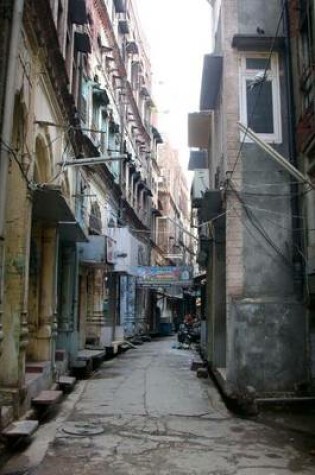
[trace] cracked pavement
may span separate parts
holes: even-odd
[[[314,438],[280,428],[271,427],[253,420],[240,419],[227,410],[211,380],[198,379],[190,367],[193,356],[192,351],[172,348],[173,338],[150,342],[121,355],[117,358],[103,363],[90,380],[79,382],[75,390],[63,404],[57,418],[41,426],[32,443],[23,453],[13,456],[0,473],[6,475],[93,475],[105,474],[122,475],[178,474],[201,475],[256,475],[315,474],[315,458],[310,455],[310,449],[315,446]]]

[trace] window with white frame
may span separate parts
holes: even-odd
[[[240,59],[240,117],[241,121],[245,126],[250,128],[264,140],[271,143],[281,143],[282,139],[281,128],[281,117],[280,96],[278,55],[275,53],[271,55],[261,53],[244,53]],[[249,137],[245,137],[246,143],[251,141]]]

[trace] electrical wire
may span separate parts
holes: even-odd
[[[245,191],[241,192],[246,196],[253,196],[264,197],[264,196],[273,198],[292,197],[290,198],[296,197],[300,197],[305,195],[314,190],[313,188],[308,188],[308,189],[298,193],[257,193]]]
[[[235,161],[232,172],[230,178],[232,178],[241,155],[242,149],[245,143],[246,137],[256,109],[261,92],[263,84],[264,84],[267,77],[267,73],[270,66],[272,56],[276,41],[278,37],[281,24],[282,23],[285,9],[285,3],[283,3],[282,9],[279,17],[275,34],[270,48],[268,60],[266,64],[262,78],[258,86],[259,88],[257,96],[251,112],[250,119],[248,123],[241,142],[236,160]]]
[[[291,262],[272,239],[268,234],[262,225],[257,217],[246,205],[242,198],[232,184],[230,182],[231,189],[241,204],[249,220],[252,225],[259,233],[276,253],[277,253],[283,262],[293,271],[296,270]],[[246,227],[246,224],[243,220],[243,223]]]
[[[26,183],[28,188],[32,188],[32,183],[29,179],[23,168],[22,164],[21,164],[19,159],[14,149],[10,146],[4,142],[2,138],[0,138],[0,141],[6,151],[11,154],[17,164],[24,179]]]
[[[295,215],[288,213],[273,211],[269,210],[265,208],[261,208],[244,203],[244,207],[245,206],[250,209],[257,210],[255,211],[260,211],[280,216],[287,216],[303,220],[306,218],[302,215]]]

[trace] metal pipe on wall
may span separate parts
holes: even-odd
[[[11,35],[9,50],[9,55],[7,73],[5,87],[5,95],[3,115],[4,118],[1,133],[0,166],[0,306],[3,300],[4,264],[5,217],[6,207],[7,183],[8,168],[10,159],[10,149],[12,137],[13,120],[15,96],[15,82],[17,67],[17,63],[24,7],[24,0],[15,0],[13,9],[13,13]]]

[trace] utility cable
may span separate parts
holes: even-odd
[[[6,151],[11,154],[13,158],[17,164],[24,179],[26,183],[28,188],[32,188],[32,183],[29,179],[23,168],[22,164],[21,164],[19,159],[14,149],[10,146],[4,142],[2,138],[0,138],[0,141]]]
[[[231,189],[233,193],[234,193],[238,200],[242,205],[245,212],[248,218],[252,225],[279,256],[282,260],[291,270],[295,270],[293,265],[289,259],[283,254],[281,250],[268,234],[258,219],[251,210],[248,209],[245,203],[242,198],[232,184],[230,182]]]

